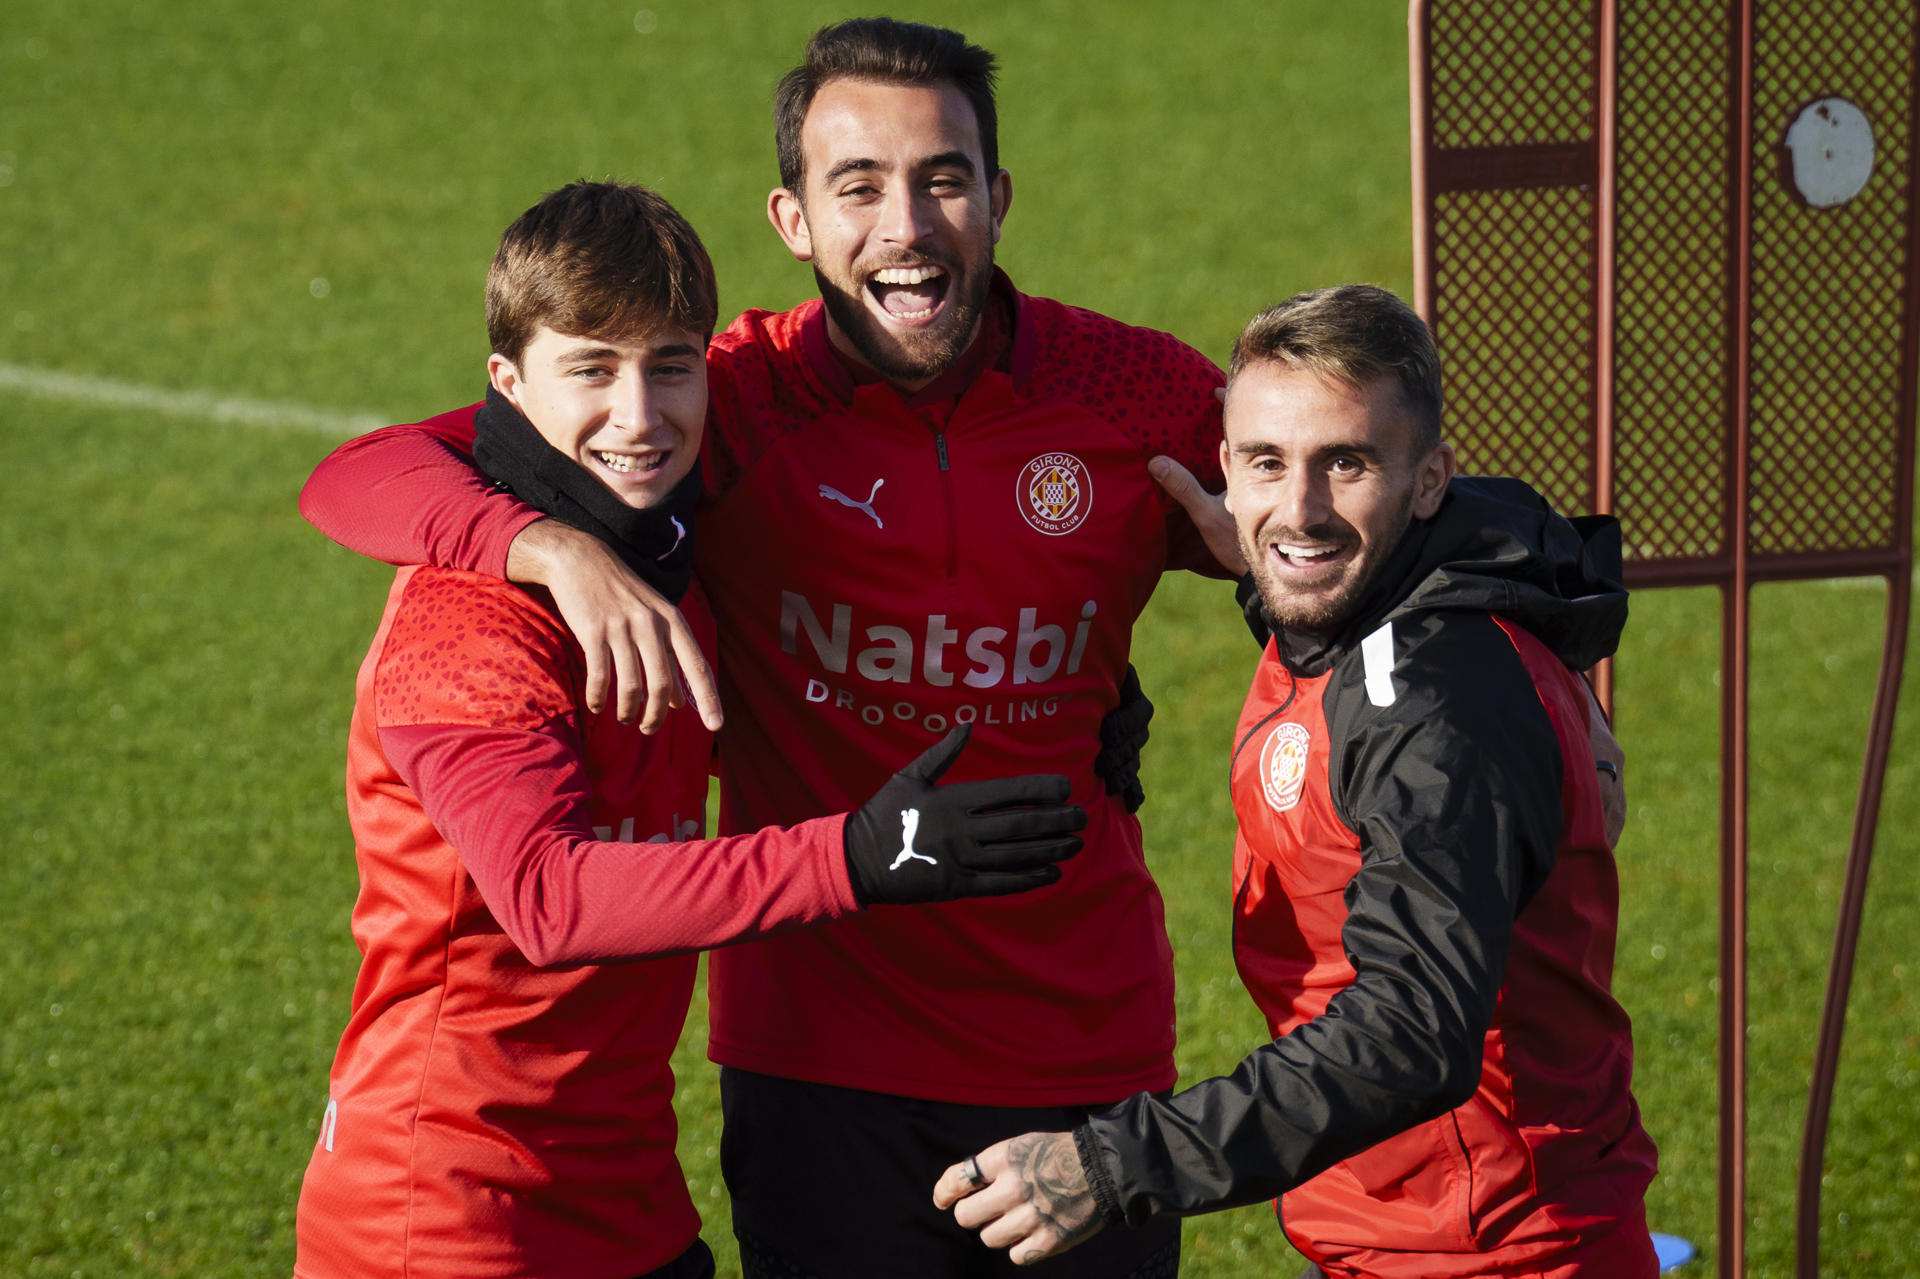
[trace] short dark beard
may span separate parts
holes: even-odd
[[[966,274],[966,293],[960,294],[957,282],[945,302],[950,311],[942,334],[929,336],[928,348],[916,360],[905,353],[896,339],[880,330],[860,296],[847,294],[814,268],[818,291],[831,319],[854,346],[863,361],[891,383],[924,383],[940,376],[955,364],[973,341],[992,285],[992,257],[980,269]]]
[[[1376,545],[1374,561],[1366,566],[1361,576],[1337,595],[1305,605],[1298,597],[1269,591],[1266,574],[1260,570],[1254,573],[1256,587],[1271,619],[1281,630],[1320,636],[1332,635],[1353,618],[1393,558],[1393,553],[1412,526],[1414,497],[1410,491],[1397,527],[1389,538]],[[1266,547],[1248,545],[1243,541],[1242,550],[1249,564],[1264,564]]]

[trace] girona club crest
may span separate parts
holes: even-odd
[[[1271,732],[1262,748],[1260,764],[1263,791],[1268,804],[1277,812],[1283,813],[1294,807],[1301,797],[1306,774],[1310,741],[1309,729],[1299,724],[1284,721]]]
[[[1033,459],[1022,468],[1016,486],[1016,504],[1028,524],[1042,534],[1061,535],[1072,532],[1084,522],[1091,510],[1093,496],[1090,472],[1076,456],[1065,453],[1045,453]]]

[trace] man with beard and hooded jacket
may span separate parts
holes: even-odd
[[[1517,480],[1455,478],[1453,453],[1441,439],[1439,361],[1425,324],[1389,292],[1349,285],[1297,296],[1256,317],[1235,343],[1225,413],[1226,501],[1259,598],[1243,591],[1257,634],[1270,632],[1232,744],[1237,968],[1276,1036],[1227,1074],[1166,1097],[1144,1092],[1066,1132],[1030,1134],[987,1148],[940,1178],[935,1201],[1021,1264],[1056,1255],[1109,1225],[1218,1210],[1274,1196],[1289,1240],[1326,1276],[1633,1278],[1656,1273],[1642,1202],[1657,1161],[1632,1094],[1630,1021],[1610,992],[1619,894],[1599,761],[1589,739],[1597,709],[1578,673],[1613,653],[1627,614],[1617,525],[1609,518],[1566,520]]]

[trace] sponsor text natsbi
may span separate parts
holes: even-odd
[[[803,640],[826,673],[837,675],[855,674],[876,684],[923,685],[944,689],[958,684],[977,689],[1043,684],[1060,674],[1073,675],[1080,669],[1097,606],[1093,599],[1082,603],[1069,635],[1066,624],[1040,621],[1038,608],[1021,608],[1014,627],[982,626],[963,632],[943,613],[927,615],[923,630],[882,622],[856,629],[851,604],[831,603],[824,621],[811,602],[797,592],[781,591],[781,650],[799,657]],[[1057,714],[1059,696],[1038,696],[962,705],[926,714],[909,701],[874,701],[810,676],[805,689],[805,699],[858,713],[865,722],[877,725],[888,719],[921,720],[928,731],[944,731],[951,723],[1015,723]]]

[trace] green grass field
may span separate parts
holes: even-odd
[[[794,303],[812,287],[763,223],[773,173],[766,93],[815,25],[850,12],[817,4],[717,6],[575,0],[384,6],[315,0],[294,10],[250,0],[173,5],[17,0],[0,26],[0,465],[9,509],[0,551],[7,680],[0,967],[0,1275],[255,1276],[290,1267],[293,1214],[357,960],[346,927],[356,882],[339,781],[353,672],[378,614],[387,572],[327,545],[294,514],[297,486],[337,435],[209,422],[28,387],[27,369],[406,420],[475,398],[483,372],[480,279],[500,227],[545,190],[577,176],[624,176],[657,185],[701,226],[723,275],[723,310]],[[1362,278],[1405,289],[1409,280],[1403,8],[1299,1],[1118,5],[1065,1],[896,10],[960,25],[1003,56],[1002,151],[1018,193],[1001,258],[1024,287],[1170,329],[1217,356],[1256,307],[1301,287]],[[1756,595],[1751,1273],[1788,1274],[1797,1137],[1881,627],[1877,588],[1803,584]],[[1714,1225],[1717,598],[1698,591],[1638,597],[1619,684],[1634,811],[1621,857],[1625,894],[1617,989],[1637,1022],[1639,1100],[1664,1159],[1650,1202],[1654,1225],[1708,1245]],[[1181,1070],[1190,1079],[1227,1068],[1263,1034],[1228,954],[1226,746],[1254,654],[1219,586],[1169,579],[1140,633],[1139,664],[1161,711],[1149,757],[1147,832],[1179,957]],[[1847,1276],[1907,1275],[1920,1176],[1920,1012],[1911,989],[1920,916],[1920,741],[1909,713],[1899,736],[1835,1113],[1825,1195],[1826,1265]],[[680,1053],[682,1155],[725,1273],[736,1273],[717,1163],[717,1097],[698,1003]],[[1190,1222],[1188,1276],[1293,1275],[1297,1264],[1260,1208]]]

